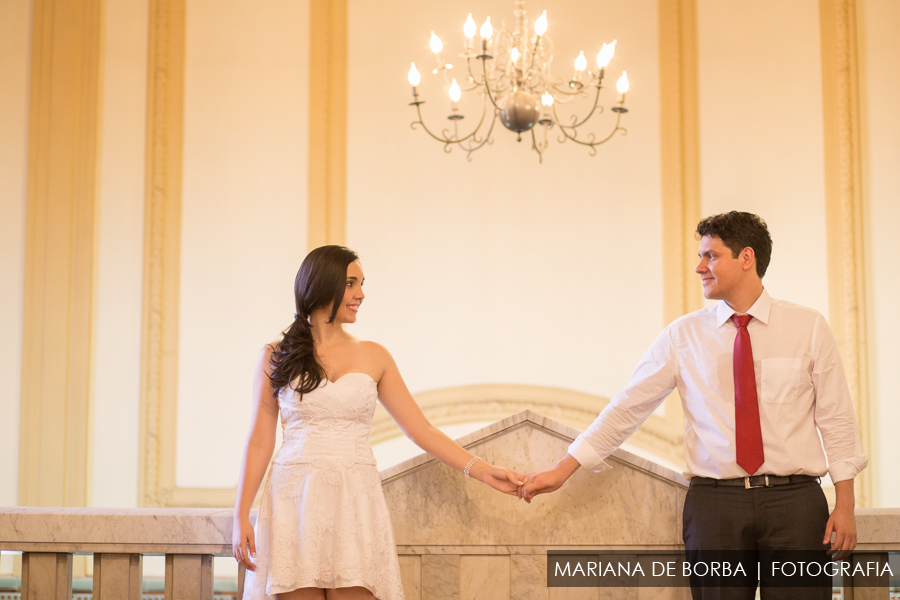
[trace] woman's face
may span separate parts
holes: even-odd
[[[362,289],[364,281],[364,274],[361,265],[357,260],[348,265],[347,272],[346,285],[342,302],[335,317],[335,321],[339,323],[354,323],[357,319],[357,314],[361,304],[365,296]]]

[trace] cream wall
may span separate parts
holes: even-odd
[[[293,278],[307,249],[307,214],[309,2],[270,0],[260,4],[239,1],[191,0],[187,3],[185,122],[180,309],[177,463],[177,485],[192,487],[234,487],[249,417],[253,370],[258,352],[294,319]]]
[[[896,317],[897,299],[900,295],[900,270],[896,261],[897,233],[900,221],[900,113],[897,109],[900,86],[900,4],[894,0],[867,0],[861,4],[860,17],[862,70],[862,124],[863,128],[864,192],[869,207],[867,222],[870,233],[866,249],[869,262],[867,276],[869,298],[870,390],[874,399],[872,415],[873,433],[872,462],[875,504],[882,506],[900,506],[900,480],[895,459],[900,455],[900,404],[896,401],[900,386],[900,322]]]
[[[772,296],[809,306],[828,316],[828,293],[825,230],[822,89],[818,12],[818,0],[798,0],[786,3],[775,0],[749,3],[702,0],[698,1],[698,31],[700,90],[701,213],[705,215],[734,209],[758,213],[767,221],[773,238],[772,261],[764,282]]]
[[[92,506],[135,507],[137,503],[142,288],[145,148],[147,80],[148,1],[106,3],[102,66],[98,205],[97,304],[95,319],[95,355],[94,372]]]
[[[17,501],[17,484],[19,404],[21,369],[22,305],[24,280],[24,256],[28,123],[28,82],[30,78],[31,4],[29,0],[0,0],[0,117],[0,457],[0,505],[15,505]]]
[[[598,148],[596,158],[575,144],[552,141],[541,165],[525,137],[521,143],[498,123],[493,144],[475,152],[470,163],[458,148],[445,155],[442,145],[408,126],[415,118],[406,72],[414,60],[424,76],[421,90],[426,123],[435,130],[445,126],[450,103],[430,73],[434,59],[427,45],[431,29],[442,37],[448,62],[459,64],[467,7],[453,3],[427,5],[410,0],[394,2],[390,12],[378,3],[351,0],[349,15],[349,75],[347,241],[362,256],[368,297],[354,331],[381,342],[392,351],[412,391],[485,383],[518,383],[559,387],[609,396],[625,383],[632,368],[662,327],[662,308],[659,137],[658,38],[655,1],[528,4],[530,23],[545,5],[558,58],[554,65],[556,76],[569,78],[579,49],[593,60],[604,41],[619,40],[610,70],[616,79],[624,68],[632,79],[624,122],[629,134]],[[511,1],[479,2],[474,19],[514,23]],[[609,111],[593,130],[604,135],[612,128]],[[607,106],[614,97],[611,86],[601,98]],[[469,113],[461,128],[468,133],[474,113]]]

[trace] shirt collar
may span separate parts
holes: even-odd
[[[764,324],[767,324],[769,316],[772,300],[764,288],[759,297],[746,313],[757,319]],[[720,300],[717,307],[717,325],[721,326],[732,317],[736,313],[724,300]]]

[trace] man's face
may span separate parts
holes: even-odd
[[[698,253],[700,260],[695,270],[701,277],[705,298],[729,301],[735,295],[744,279],[745,270],[743,269],[741,255],[735,258],[730,250],[719,237],[703,236],[700,242]]]

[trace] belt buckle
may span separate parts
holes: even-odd
[[[751,476],[744,477],[745,489],[751,489],[765,487],[770,487],[768,475],[764,475],[765,481],[764,485],[750,485]]]

